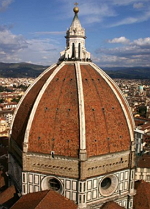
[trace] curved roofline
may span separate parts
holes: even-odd
[[[86,137],[85,122],[85,118],[84,103],[84,99],[82,81],[81,72],[79,64],[80,63],[76,61],[71,63],[75,65],[75,67],[77,78],[78,97],[79,99],[79,112],[80,130],[80,156],[81,160],[86,160],[87,157],[86,152]],[[41,90],[35,102],[30,115],[25,133],[24,142],[23,151],[26,152],[27,152],[28,148],[28,144],[29,134],[36,111],[39,103],[43,94],[47,87],[55,76],[59,71],[66,63],[71,64],[70,62],[62,62],[55,70],[44,85]],[[46,69],[49,70],[49,69],[50,68]]]
[[[79,101],[79,112],[80,128],[80,159],[82,160],[86,160],[87,156],[86,151],[86,136],[85,119],[85,114],[84,99],[83,88],[82,81],[81,70],[79,64],[79,62],[75,62],[75,64],[77,80],[78,95]]]
[[[117,86],[115,82],[100,68],[95,64],[93,63],[89,63],[105,80],[112,90],[116,96],[123,110],[124,115],[126,119],[129,130],[130,135],[131,139],[131,141],[134,141],[133,129],[135,125],[134,124],[133,118],[131,117],[132,122],[132,126],[131,126],[129,117],[128,116],[127,112],[124,106],[124,105],[118,95],[118,94],[115,89],[110,82],[110,78],[111,80],[111,81],[115,86],[115,87]],[[130,113],[131,115],[131,111],[129,106],[127,102],[122,94],[122,93],[119,88],[118,86],[117,89],[120,93],[121,94],[124,101],[127,106]],[[103,73],[100,73],[101,72]],[[104,77],[105,75],[105,78]]]
[[[36,86],[36,83],[42,79],[45,74],[48,73],[47,79],[43,82],[32,103],[30,107],[30,114],[27,115],[28,119],[26,119],[26,124],[22,134],[24,135],[21,142],[23,146],[23,152],[28,152],[29,145],[30,133],[36,113],[39,105],[41,101],[43,95],[53,80],[65,65],[71,65],[74,70],[76,83],[77,102],[78,110],[78,123],[79,121],[78,132],[79,140],[78,145],[79,145],[77,154],[78,158],[82,161],[87,160],[88,146],[89,146],[88,141],[89,143],[87,135],[89,130],[87,128],[86,119],[87,109],[85,104],[86,100],[86,95],[88,92],[84,95],[83,82],[84,78],[82,76],[84,75],[82,66],[88,65],[89,67],[87,67],[90,71],[90,67],[97,74],[97,76],[101,76],[110,89],[114,95],[115,100],[118,101],[119,105],[118,108],[123,112],[122,115],[124,118],[124,124],[126,124],[126,130],[130,138],[129,140],[133,142],[134,138],[133,135],[134,123],[130,108],[127,102],[123,96],[119,88],[111,78],[100,68],[95,64],[90,62],[74,61],[64,61],[59,64],[55,64],[44,71],[34,82],[28,89],[23,97],[20,102],[15,113],[13,123],[15,122],[15,118],[17,115],[18,110],[21,106],[22,102],[24,102],[24,98],[32,91],[34,96],[34,91],[31,90]],[[22,111],[26,111],[26,104]],[[13,136],[13,124],[12,125],[12,138]],[[127,133],[123,136],[127,137]],[[104,94],[107,94],[106,90]],[[51,94],[52,98],[54,96]],[[105,101],[105,96],[103,98]],[[22,115],[20,112],[20,117]],[[115,121],[115,114],[114,119]],[[111,122],[110,125],[111,127]]]
[[[18,110],[20,107],[22,103],[26,96],[32,88],[37,82],[38,81],[42,78],[40,77],[44,77],[42,76],[45,75],[48,71],[52,69],[56,66],[57,66],[57,63],[55,63],[49,67],[40,74],[34,81],[27,89],[25,92],[25,93],[21,98],[16,108],[14,113],[13,118],[10,129],[10,135],[12,132],[12,130],[15,118],[17,114]]]
[[[47,87],[54,77],[64,65],[64,62],[62,62],[55,70],[45,83],[42,88],[38,96],[37,97],[32,109],[31,113],[29,117],[28,123],[26,129],[24,139],[23,151],[26,152],[27,152],[28,148],[28,142],[30,129],[34,118],[35,113],[37,109],[39,103],[43,94]],[[48,67],[47,71],[51,69],[51,68],[49,69]],[[36,82],[35,83],[36,85]]]

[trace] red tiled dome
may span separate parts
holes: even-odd
[[[101,155],[128,150],[130,149],[131,140],[133,139],[133,131],[134,125],[131,113],[127,103],[117,86],[108,75],[107,75],[99,68],[91,62],[69,61],[64,61],[60,64],[49,68],[38,77],[26,93],[16,112],[13,124],[11,137],[23,151],[23,145],[27,152],[49,154],[54,151],[56,155],[61,156],[78,158],[80,149],[88,151],[86,152],[88,157]]]
[[[134,124],[130,110],[120,91],[112,79],[94,64],[91,62],[90,53],[86,51],[85,44],[85,31],[82,27],[78,18],[77,12],[76,12],[70,27],[66,33],[66,49],[62,52],[59,60],[59,64],[53,66],[49,68],[37,78],[35,82],[26,93],[16,112],[12,128],[11,141],[15,141],[22,151],[27,152],[49,154],[53,151],[58,156],[73,157],[82,159],[87,157],[96,156],[123,151],[130,150],[131,140],[133,140],[133,128]]]
[[[79,9],[76,9],[72,23],[66,34],[66,48],[62,52],[58,63],[50,67],[37,78],[34,83],[26,92],[24,96],[21,100],[16,111],[11,130],[9,152],[9,174],[20,190],[22,185],[22,194],[25,194],[49,189],[55,191],[76,202],[79,208],[100,208],[106,201],[115,200],[117,196],[119,203],[130,202],[128,195],[132,198],[134,189],[129,186],[134,184],[134,141],[133,134],[134,124],[132,114],[127,102],[118,87],[108,75],[91,61],[90,54],[85,47],[86,32],[82,27],[78,18]],[[115,203],[108,203],[106,207],[114,207],[119,208],[120,206]]]

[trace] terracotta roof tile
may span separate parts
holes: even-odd
[[[0,171],[0,188],[5,186],[6,185],[5,182],[5,178],[3,172],[4,171]]]
[[[57,72],[49,83],[46,83],[46,87],[43,92],[40,92],[46,81],[55,69],[49,71],[37,81],[26,95],[16,115],[12,130],[12,138],[16,141],[21,149],[25,132],[32,109],[36,101],[37,108],[35,108],[35,112],[31,126],[29,127],[28,151],[31,152],[50,154],[53,150],[56,155],[79,158],[80,140],[80,130],[79,105],[78,84],[80,86],[77,77],[75,65],[71,63],[67,63]],[[107,79],[102,77],[91,65],[87,64],[85,65],[80,65],[83,88],[83,92],[85,111],[85,125],[87,153],[88,157],[111,153],[129,150],[131,141],[130,134],[128,124],[130,120],[131,128],[133,130],[133,123],[131,114],[126,103],[121,94],[110,78],[108,78],[111,88],[106,81]],[[37,102],[37,96],[42,93],[40,98]],[[126,115],[128,115],[128,121],[127,123]]]
[[[150,155],[146,155],[146,154],[138,158],[137,165],[137,167],[144,168],[150,168]]]
[[[25,208],[35,209],[36,207],[43,198],[47,195],[48,191],[41,191],[43,192],[30,193],[26,195],[24,195],[10,208],[13,209],[27,209]]]
[[[3,204],[10,200],[12,198],[13,198],[16,192],[16,190],[14,186],[13,185],[9,187],[5,190],[5,191],[0,194],[0,204]]]
[[[98,155],[116,152],[121,151],[128,150],[130,146],[130,136],[128,127],[126,119],[124,113],[120,104],[116,96],[113,91],[107,83],[104,78],[103,78],[89,65],[82,65],[81,68],[84,93],[85,110],[86,126],[87,151],[89,156]],[[120,94],[118,93],[119,97],[121,98]]]
[[[74,202],[53,191],[43,191],[41,192],[37,192],[25,195],[20,198],[11,208],[12,209],[28,209],[26,208],[35,209],[44,209],[42,208],[51,209],[77,209],[77,205],[74,204]]]
[[[36,152],[49,153],[54,150],[56,155],[63,155],[67,156],[78,157],[79,143],[79,127],[78,108],[77,87],[76,80],[75,69],[74,65],[65,65],[57,74],[48,86],[46,90],[43,94],[41,99],[38,105],[31,128],[29,139],[29,152]]]
[[[125,209],[125,208],[120,206],[116,203],[111,201],[111,202],[106,203],[100,208],[103,209]]]
[[[13,124],[12,135],[12,139],[14,139],[16,141],[20,148],[24,147],[23,146],[24,136],[24,134],[29,117],[31,110],[33,106],[33,104],[39,92],[43,86],[46,81],[49,77],[55,68],[54,68],[43,75],[32,88],[33,89],[29,91],[25,97],[16,115],[15,120]]]
[[[133,200],[134,208],[137,209],[149,209],[150,207],[150,183],[142,181],[141,181],[137,183],[136,188],[137,189],[136,194],[134,197],[134,202]]]

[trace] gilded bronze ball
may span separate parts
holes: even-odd
[[[79,8],[78,7],[74,7],[73,11],[76,13],[80,12],[79,11]]]

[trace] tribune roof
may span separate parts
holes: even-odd
[[[109,202],[105,204],[100,208],[102,209],[123,209],[125,208],[118,205],[118,204],[112,201],[110,202]]]
[[[134,202],[134,208],[139,209],[149,209],[150,207],[150,184],[149,182],[141,181],[139,182],[137,182],[136,185],[137,189],[136,187],[136,196],[135,194],[133,201],[134,199],[133,204]]]
[[[42,208],[51,209],[77,209],[77,205],[72,201],[53,191],[40,191],[42,192],[38,192],[30,193],[21,197],[11,208],[12,209],[28,209],[26,208],[35,209],[44,209]]]

